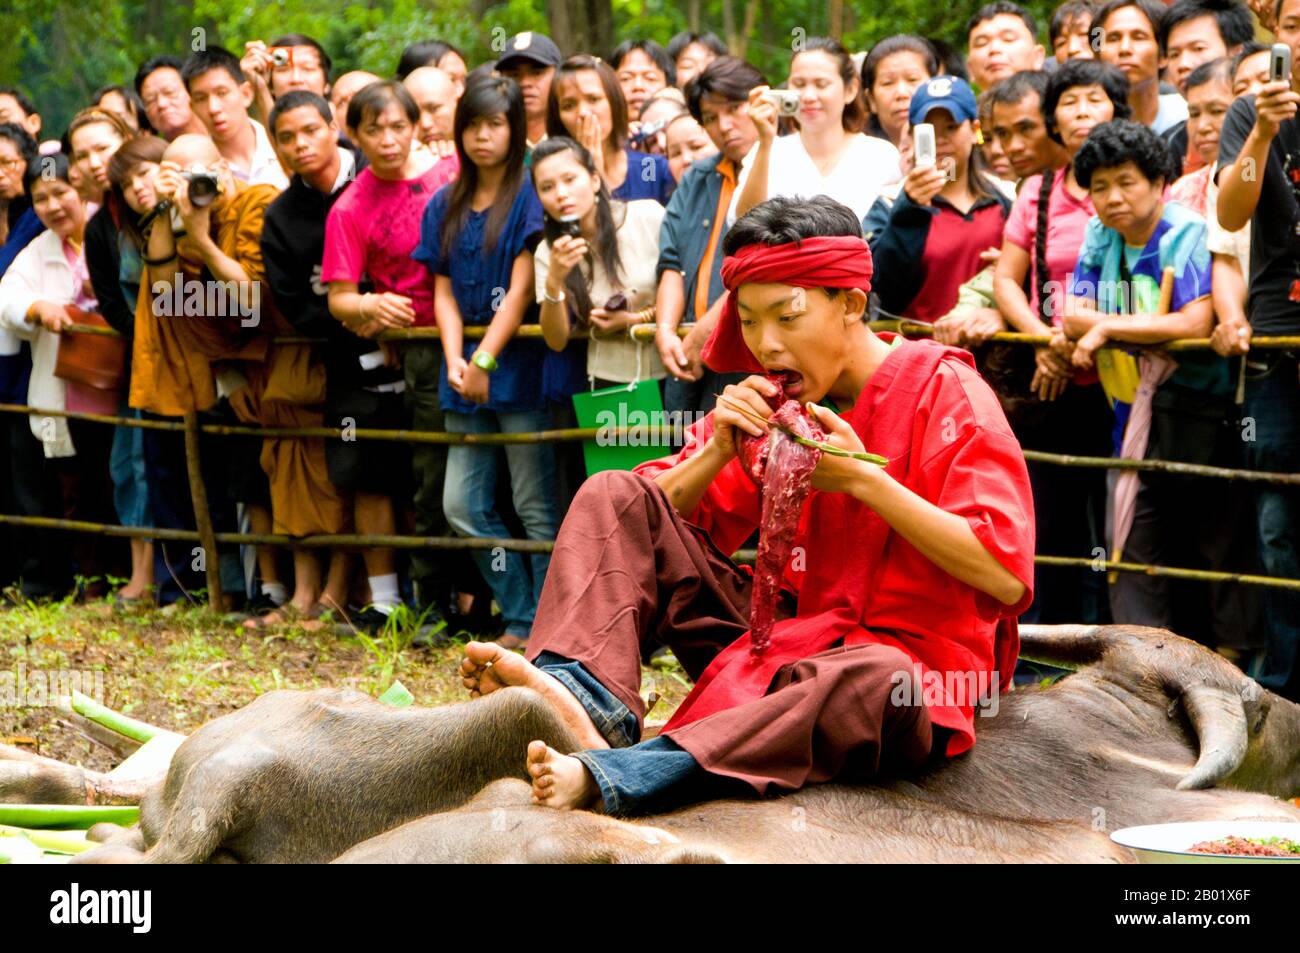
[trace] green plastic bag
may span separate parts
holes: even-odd
[[[649,432],[583,443],[584,459],[588,476],[604,470],[630,470],[644,462],[668,455],[673,450],[658,431],[665,425],[666,418],[658,382],[652,380],[622,384],[607,388],[574,394],[573,402],[579,426],[585,428],[606,428],[612,431],[635,427],[651,428]]]

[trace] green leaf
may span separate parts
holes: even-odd
[[[403,708],[412,705],[415,700],[413,696],[400,680],[396,680],[383,694],[379,696],[378,701],[396,708]]]

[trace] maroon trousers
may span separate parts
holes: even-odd
[[[527,650],[530,661],[545,650],[578,661],[635,715],[641,730],[645,708],[639,693],[642,661],[661,645],[668,645],[692,679],[698,679],[715,656],[747,631],[752,580],[721,552],[704,531],[681,517],[655,482],[628,472],[606,470],[582,485],[558,534]],[[761,794],[832,779],[866,779],[883,771],[913,770],[928,758],[936,734],[914,679],[911,658],[891,646],[870,644],[836,647],[782,667],[763,698],[691,722],[674,730],[670,738],[693,756],[707,772],[745,780]],[[890,698],[900,679],[914,680],[906,694],[914,703],[896,706]],[[778,619],[794,615],[790,598]]]

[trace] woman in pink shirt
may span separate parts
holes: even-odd
[[[1071,60],[1051,75],[1043,100],[1044,120],[1050,136],[1067,149],[1071,161],[1063,168],[1024,181],[1004,230],[1002,250],[994,275],[994,298],[999,310],[1012,330],[1048,336],[1061,326],[1067,285],[1094,210],[1087,191],[1074,178],[1073,159],[1095,125],[1130,115],[1127,80],[1118,69],[1094,60]],[[1095,373],[1077,374],[1064,347],[1036,346],[1028,396],[1020,394],[1009,414],[1022,445],[1039,451],[1111,456],[1113,415]],[[1058,556],[1088,557],[1103,540],[1106,487],[1105,470],[1068,468],[1031,463],[1039,553]],[[1108,622],[1104,577],[1090,571],[1067,567],[1039,567],[1036,572],[1034,604],[1023,618],[1036,622]]]

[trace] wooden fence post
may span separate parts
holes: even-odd
[[[223,603],[219,559],[204,483],[202,477],[199,441],[200,435],[197,411],[189,411],[183,415],[186,461],[196,525],[205,555],[205,568],[210,608],[220,612]]]

